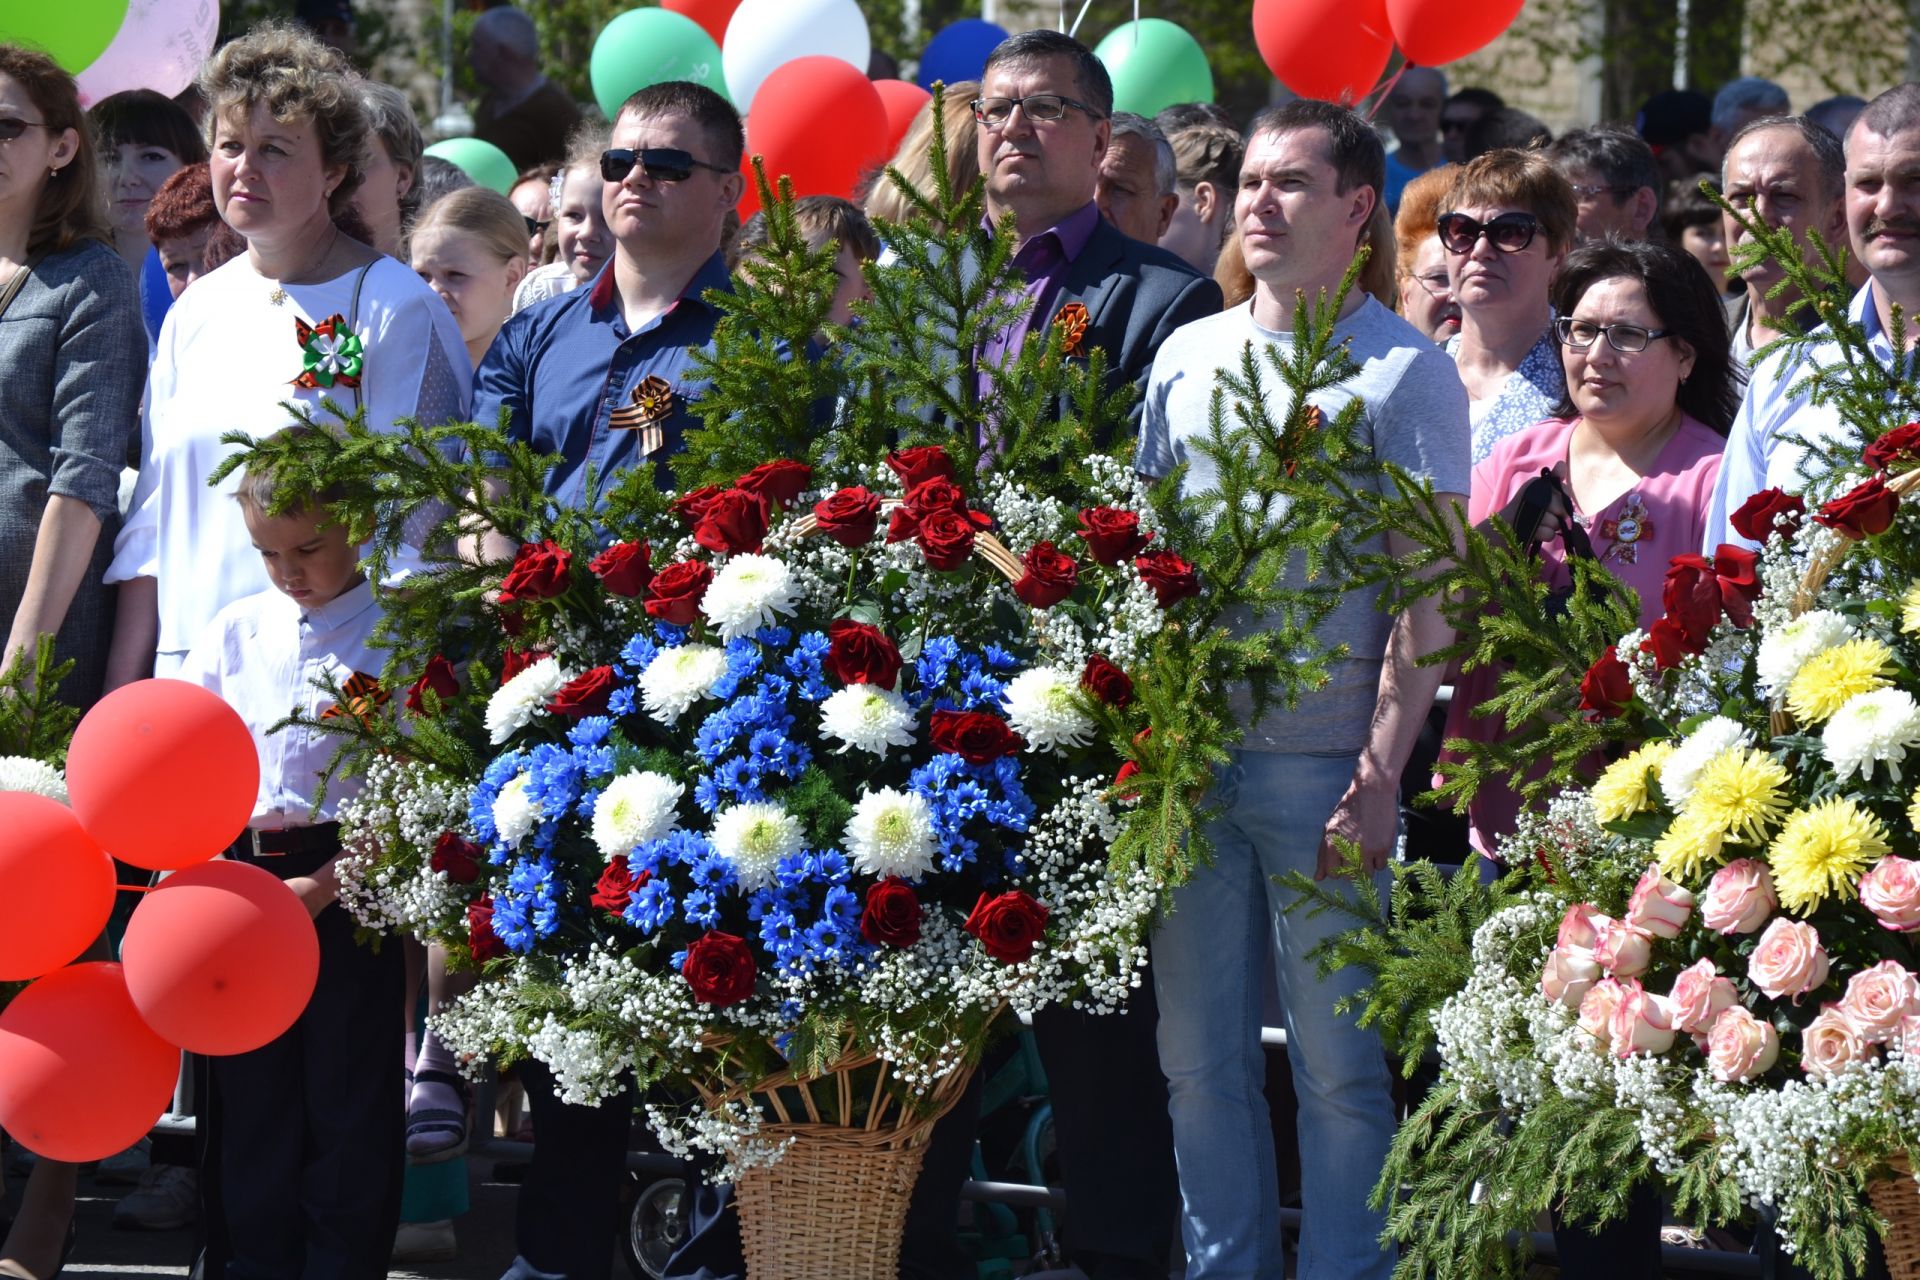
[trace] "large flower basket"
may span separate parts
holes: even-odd
[[[937,1081],[918,1108],[901,1104],[887,1065],[868,1054],[850,1054],[822,1076],[803,1078],[791,1070],[769,1077],[746,1097],[764,1117],[757,1141],[786,1149],[773,1163],[744,1169],[734,1187],[749,1280],[894,1280],[908,1207],[934,1125],[962,1095],[975,1068],[965,1063]],[[735,1099],[702,1089],[707,1104],[715,1107]],[[831,1092],[830,1110],[821,1108],[817,1090]],[[860,1118],[857,1124],[831,1123],[828,1116]]]
[[[1892,1176],[1869,1184],[1869,1192],[1874,1209],[1886,1222],[1887,1228],[1882,1241],[1888,1272],[1892,1280],[1920,1280],[1920,1180],[1916,1180],[1910,1159],[1903,1154],[1890,1162]]]

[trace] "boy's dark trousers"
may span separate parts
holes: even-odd
[[[354,918],[336,903],[314,919],[320,946],[319,975],[313,997],[292,1029],[251,1053],[207,1059],[206,1109],[200,1114],[201,1188],[205,1249],[196,1272],[207,1280],[380,1280],[385,1277],[398,1223],[405,1155],[403,950],[395,939],[385,939],[378,951],[356,943]],[[293,847],[272,854],[273,833],[263,833],[264,855],[247,835],[229,853],[286,879],[310,874],[338,851],[336,828],[331,824],[279,842]]]

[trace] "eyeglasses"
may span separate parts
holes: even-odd
[[[1635,188],[1608,184],[1597,184],[1593,185],[1576,185],[1571,188],[1578,200],[1589,200],[1602,194],[1611,194],[1617,197],[1622,197],[1632,194]]]
[[[1023,98],[989,97],[973,99],[971,105],[976,123],[994,126],[1005,125],[1016,107],[1020,108],[1030,121],[1057,121],[1063,118],[1069,108],[1076,109],[1096,120],[1104,118],[1103,114],[1075,99],[1058,94],[1045,93],[1030,95]]]
[[[523,215],[523,219],[528,235],[530,236],[542,233],[551,225],[551,220],[537,220],[531,216]]]
[[[0,144],[8,143],[20,137],[28,128],[42,128],[47,127],[42,123],[10,117],[0,118]]]
[[[1451,297],[1451,283],[1449,273],[1442,271],[1437,271],[1424,274],[1414,274],[1410,277],[1419,284],[1434,299],[1439,300]]]
[[[652,181],[676,182],[688,180],[696,167],[724,174],[733,170],[695,159],[689,152],[675,148],[646,148],[642,149],[614,148],[603,152],[600,161],[601,175],[606,182],[624,182],[637,164]]]
[[[1439,237],[1444,247],[1451,253],[1464,255],[1471,252],[1483,234],[1495,249],[1504,253],[1520,253],[1530,246],[1540,228],[1540,223],[1534,215],[1522,212],[1504,213],[1484,223],[1462,213],[1454,212],[1441,215],[1436,224]]]
[[[1566,317],[1557,317],[1554,323],[1555,334],[1561,344],[1575,350],[1590,349],[1600,337],[1604,336],[1610,347],[1617,352],[1629,354],[1643,352],[1653,340],[1675,336],[1674,331],[1667,329],[1648,329],[1640,326],[1622,323],[1599,325]]]

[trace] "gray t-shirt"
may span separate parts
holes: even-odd
[[[1471,446],[1468,397],[1452,361],[1421,332],[1371,298],[1336,325],[1336,339],[1346,342],[1357,372],[1343,384],[1315,395],[1313,402],[1330,419],[1355,398],[1366,404],[1354,437],[1377,457],[1431,482],[1434,491],[1468,494]],[[1138,466],[1141,473],[1158,477],[1185,462],[1184,493],[1210,492],[1218,483],[1213,463],[1187,443],[1206,436],[1217,371],[1237,368],[1246,343],[1290,347],[1293,335],[1264,329],[1253,321],[1250,303],[1179,328],[1161,346],[1150,375],[1144,408]],[[1242,745],[1253,750],[1295,753],[1353,753],[1364,747],[1373,717],[1381,666],[1393,619],[1377,607],[1379,589],[1347,592],[1317,633],[1325,646],[1347,645],[1347,654],[1331,664],[1329,683],[1302,695],[1295,710],[1276,709],[1249,727]],[[1290,393],[1271,369],[1264,369],[1269,412],[1277,416],[1286,410]],[[1245,690],[1238,690],[1233,703],[1243,723],[1251,717],[1251,701]],[[1357,550],[1385,552],[1384,540],[1377,538]],[[1362,481],[1383,490],[1388,482],[1383,475]],[[1304,566],[1295,566],[1296,581],[1304,581]]]

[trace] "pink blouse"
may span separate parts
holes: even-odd
[[[1634,487],[1598,512],[1574,511],[1602,564],[1640,596],[1640,626],[1647,627],[1664,613],[1661,597],[1666,571],[1672,556],[1697,552],[1703,541],[1708,507],[1720,466],[1725,439],[1697,420],[1686,415],[1649,472]],[[1577,419],[1546,419],[1501,441],[1472,474],[1468,519],[1476,524],[1503,509],[1531,477],[1567,461],[1570,438]],[[1500,668],[1488,664],[1456,678],[1444,736],[1491,742],[1505,730],[1499,717],[1473,718],[1471,711],[1494,694]],[[1521,806],[1518,795],[1503,785],[1482,785],[1468,809],[1473,848],[1490,856],[1497,840],[1512,831]],[[1563,544],[1557,537],[1540,548],[1541,571],[1546,582],[1557,591],[1572,586]],[[1441,766],[1458,756],[1442,753]]]

